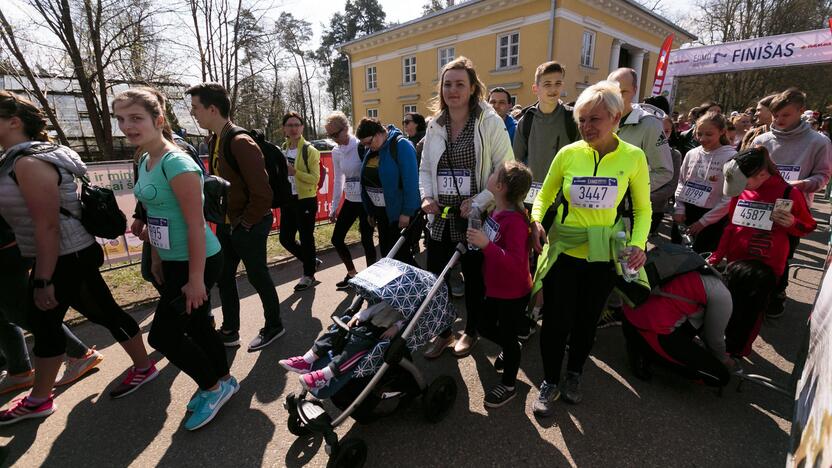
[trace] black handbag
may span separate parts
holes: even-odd
[[[110,189],[91,185],[86,176],[79,176],[82,183],[80,198],[81,206],[81,214],[80,219],[61,206],[60,212],[65,215],[79,219],[87,232],[94,236],[109,239],[116,239],[124,235],[127,229],[127,220],[125,214],[119,209],[114,192]]]

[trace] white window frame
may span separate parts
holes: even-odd
[[[376,90],[378,85],[377,68],[375,65],[368,65],[365,70],[365,83],[368,90]]]
[[[410,112],[417,113],[417,105],[415,104],[407,104],[403,105],[403,115],[405,115]]]
[[[514,31],[498,35],[496,41],[496,69],[501,70],[515,68],[519,66],[520,40],[520,31]],[[515,55],[510,54],[512,46],[516,46],[517,51]],[[504,46],[500,44],[504,38],[507,38],[507,44]],[[501,66],[501,61],[504,57],[506,61],[506,64]],[[506,54],[503,58],[502,53],[503,49],[505,49]],[[516,42],[512,43],[512,39],[516,36]]]
[[[402,58],[402,84],[412,84],[416,83],[417,69],[416,55],[412,55],[410,56],[406,56]]]
[[[370,118],[374,118],[378,119],[378,108],[368,108],[367,111],[367,117]]]
[[[438,69],[441,73],[442,68],[448,63],[452,61],[456,58],[455,50],[455,46],[449,46],[447,47],[439,48],[437,52]],[[450,52],[450,54],[447,53]]]
[[[584,30],[582,37],[582,41],[580,59],[581,66],[592,68],[594,65],[594,61],[597,35],[594,31],[588,30]],[[587,38],[589,38],[589,50],[587,50]]]

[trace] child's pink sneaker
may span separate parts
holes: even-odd
[[[305,361],[302,356],[296,356],[281,360],[280,359],[279,363],[283,368],[289,371],[301,374],[305,374],[311,371],[311,364]]]
[[[302,385],[307,391],[319,389],[324,387],[328,385],[330,381],[324,374],[322,371],[318,370],[299,376],[299,379]]]

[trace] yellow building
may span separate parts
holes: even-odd
[[[640,75],[639,92],[643,97],[651,93],[653,75],[662,41],[671,33],[675,34],[674,49],[696,37],[631,0],[469,0],[443,10],[341,45],[341,50],[349,56],[351,67],[352,111],[356,122],[363,116],[378,117],[382,122],[399,124],[404,113],[412,110],[428,116],[428,103],[437,93],[438,75],[443,65],[462,54],[473,61],[483,82],[490,88],[501,86],[508,90],[517,104],[529,105],[535,102],[532,87],[536,65],[549,60],[557,60],[567,68],[562,99],[566,102],[574,101],[582,89],[605,78],[611,70],[623,66],[633,67]]]

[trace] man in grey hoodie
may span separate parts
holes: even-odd
[[[810,125],[800,118],[806,107],[806,95],[796,88],[790,88],[775,96],[770,107],[773,117],[770,131],[759,136],[753,140],[751,146],[762,146],[767,149],[771,158],[778,168],[782,176],[794,188],[803,192],[807,200],[807,205],[811,207],[815,192],[824,189],[832,174],[832,145],[828,139],[812,129]],[[772,299],[767,314],[771,318],[779,317],[783,314],[789,275],[788,266],[781,278],[777,293]],[[799,243],[800,237],[790,237],[789,259],[791,259]]]
[[[773,115],[773,120],[770,131],[761,135],[754,139],[751,146],[764,146],[786,181],[805,194],[810,208],[815,193],[825,188],[832,174],[832,145],[828,139],[812,129],[810,125],[800,118],[805,109],[806,95],[794,87],[779,94],[772,100],[770,109]]]

